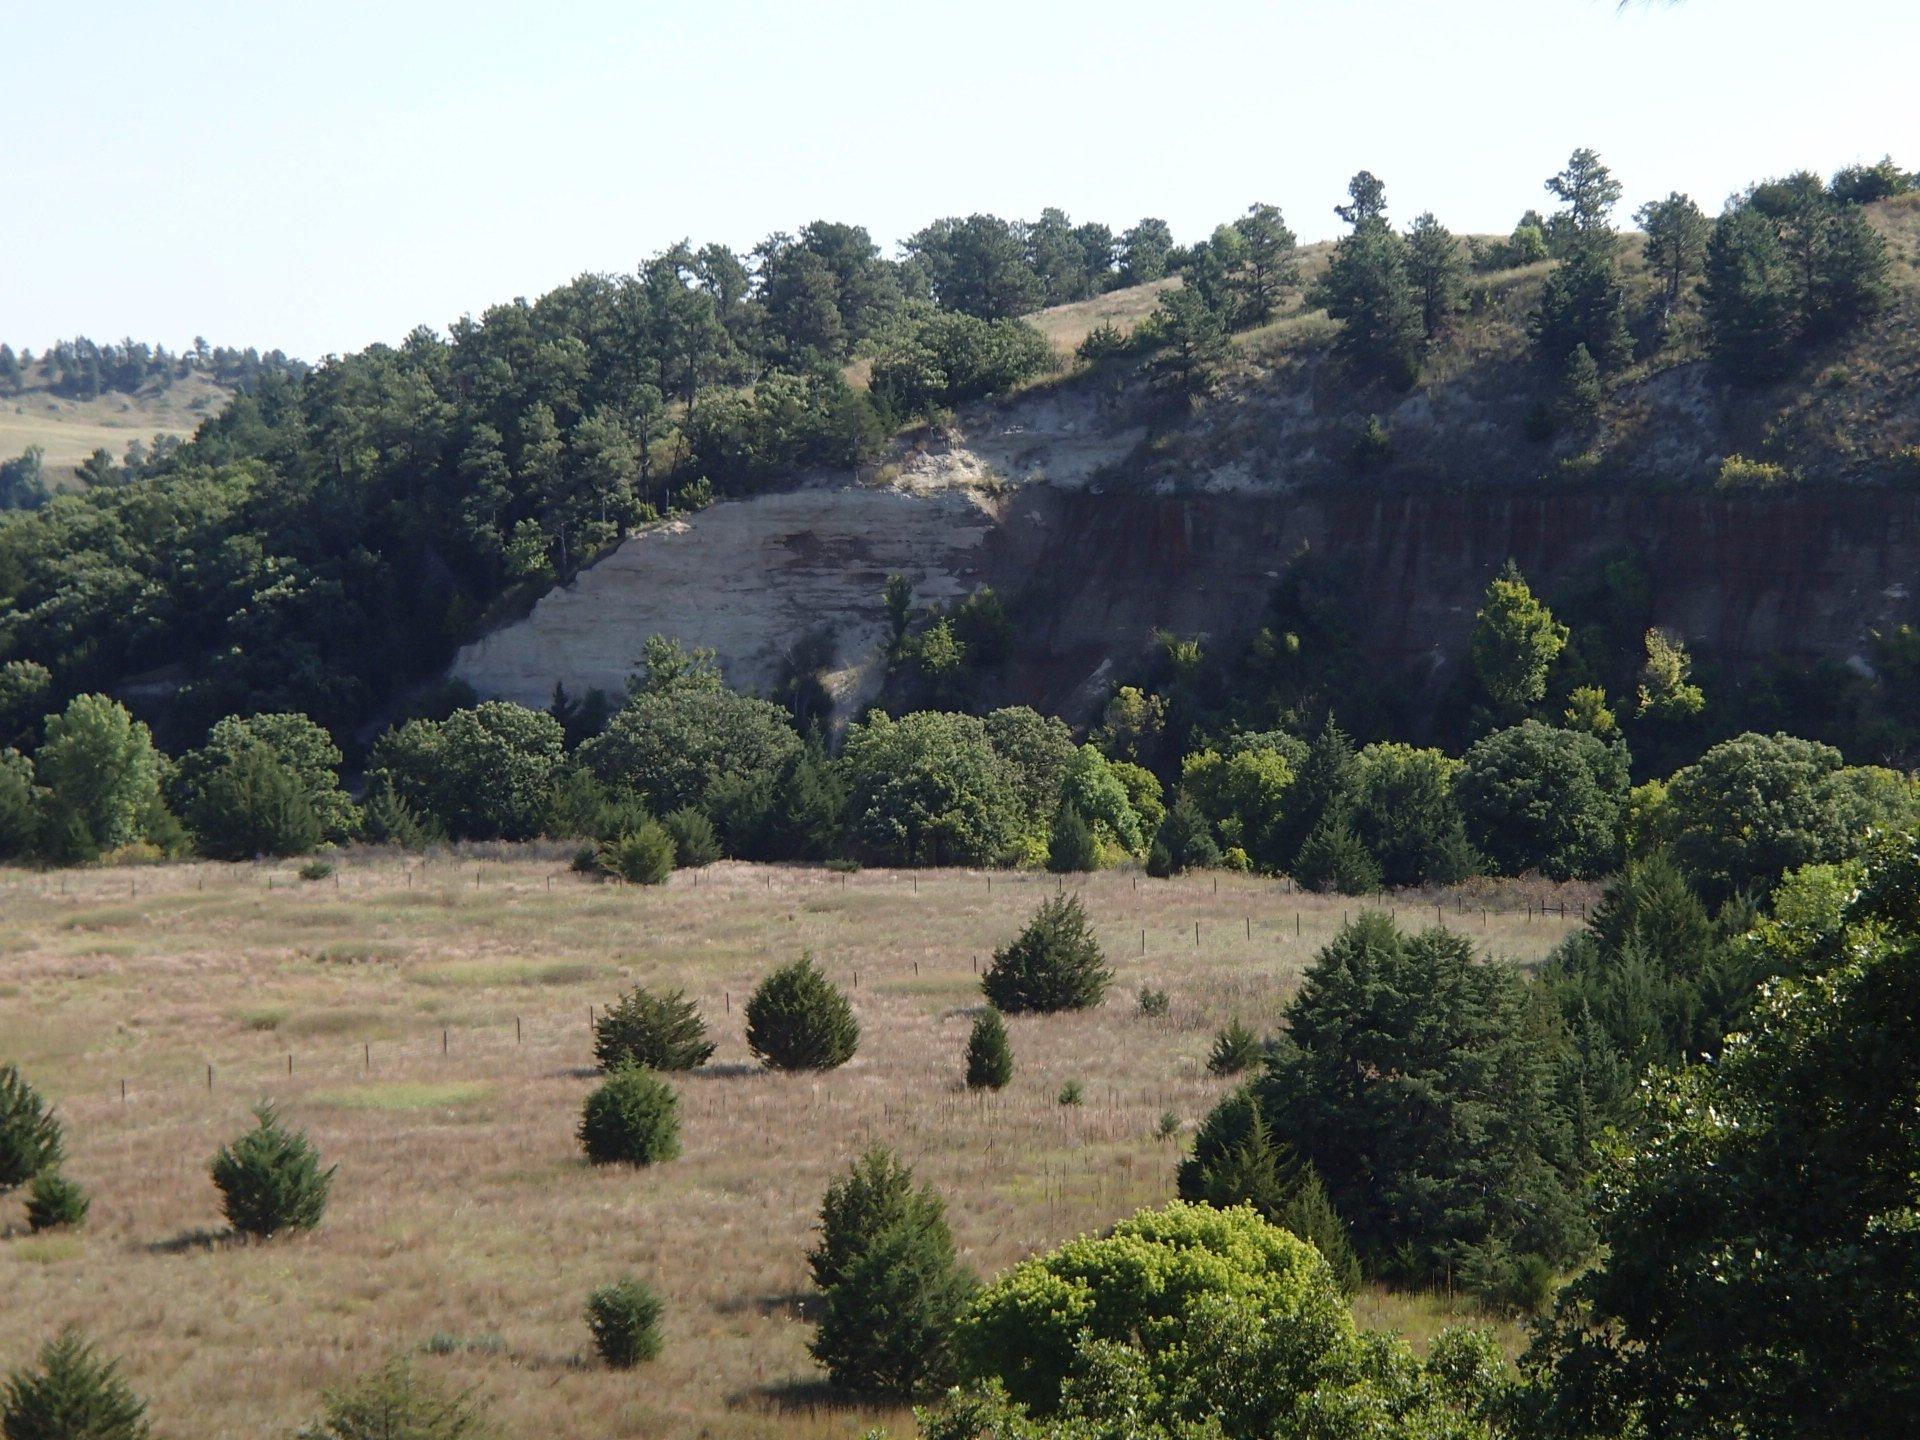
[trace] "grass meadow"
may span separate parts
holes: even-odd
[[[1213,1032],[1231,1016],[1272,1028],[1304,965],[1357,904],[1246,876],[1159,881],[1109,871],[1078,883],[1119,976],[1107,1005],[1082,1015],[1010,1019],[1017,1076],[1001,1095],[976,1099],[961,1087],[961,1049],[978,1003],[977,971],[1057,883],[1049,877],[965,872],[859,872],[722,864],[650,890],[591,883],[544,856],[427,860],[353,852],[323,881],[301,882],[292,866],[185,865],[59,873],[0,871],[0,1058],[16,1061],[55,1103],[68,1129],[68,1169],[96,1198],[85,1230],[30,1237],[14,1195],[0,1209],[0,1368],[21,1362],[58,1326],[75,1322],[121,1358],[161,1433],[210,1440],[289,1432],[313,1413],[319,1394],[401,1352],[479,1396],[506,1436],[826,1437],[912,1424],[904,1412],[847,1405],[823,1388],[807,1351],[806,1253],[822,1189],[869,1140],[896,1146],[944,1196],[963,1256],[982,1275],[1171,1196],[1174,1167],[1195,1123],[1227,1086],[1203,1066]],[[683,987],[700,1002],[719,1047],[705,1070],[680,1077],[683,1157],[646,1171],[589,1169],[572,1134],[593,1074],[589,1015],[632,983]],[[307,1131],[338,1173],[327,1220],[310,1236],[246,1245],[227,1236],[206,1166],[263,1099]],[[808,949],[852,996],[863,1030],[856,1061],[823,1076],[772,1076],[753,1064],[742,1037],[741,1005],[760,974]],[[1397,898],[1399,918],[1463,926],[1497,955],[1533,961],[1578,921],[1586,892],[1509,886],[1481,894]],[[594,1364],[581,1312],[588,1289],[627,1272],[649,1281],[666,1299],[664,1354],[624,1375]],[[1357,1301],[1362,1322],[1422,1337],[1467,1311],[1451,1297],[1367,1291]],[[1170,1014],[1143,1018],[1134,999],[1143,984],[1169,992]],[[1056,1103],[1068,1080],[1084,1086],[1082,1107]],[[1170,1111],[1180,1135],[1155,1135]]]

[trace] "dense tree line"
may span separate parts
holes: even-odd
[[[39,354],[0,343],[0,397],[37,387],[66,398],[89,400],[108,392],[134,394],[151,387],[162,389],[197,373],[236,390],[248,390],[270,375],[298,375],[308,368],[277,349],[263,353],[253,347],[237,348],[214,346],[197,336],[192,348],[175,354],[163,346],[129,339],[101,344],[83,336],[57,342]]]

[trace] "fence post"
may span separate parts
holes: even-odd
[[[1251,936],[1251,923],[1250,914],[1245,918],[1246,928],[1246,937],[1250,942]]]
[[[214,1067],[209,1063],[206,1068],[207,1080],[207,1087],[210,1092],[214,1087]]]
[[[515,1019],[516,1031],[516,1045],[522,1043],[522,1020],[520,1016],[516,1015]]]
[[[120,1099],[123,1106],[126,1102],[127,1098],[127,1083],[124,1077],[120,1081]]]
[[[448,1053],[448,1030],[443,1027],[442,1036],[443,1059]]]
[[[363,1042],[363,1068],[365,1072],[370,1073],[370,1043]]]
[[[1194,927],[1194,943],[1197,948],[1200,943],[1200,922],[1196,921]]]
[[[287,1056],[287,1072],[290,1077],[294,1072],[294,1061],[292,1053],[290,1051]]]

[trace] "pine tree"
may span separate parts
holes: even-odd
[[[941,1203],[928,1186],[915,1186],[911,1171],[886,1150],[875,1147],[855,1162],[847,1176],[828,1189],[821,1210],[821,1242],[808,1258],[823,1301],[818,1331],[810,1348],[835,1385],[859,1391],[912,1395],[937,1389],[954,1379],[950,1342],[954,1326],[973,1289],[973,1280],[961,1269]]]
[[[224,1213],[235,1230],[244,1235],[269,1237],[281,1231],[311,1229],[319,1223],[327,1203],[336,1169],[321,1170],[317,1156],[303,1132],[292,1132],[281,1125],[271,1104],[255,1108],[256,1126],[216,1154],[211,1166],[212,1179],[221,1192]]]
[[[1381,888],[1381,873],[1379,864],[1359,839],[1346,815],[1334,811],[1325,816],[1303,843],[1293,866],[1293,879],[1315,892],[1331,891],[1347,895],[1372,894]]]
[[[638,986],[595,1019],[595,1056],[602,1070],[612,1071],[629,1064],[659,1071],[679,1071],[699,1068],[712,1056],[715,1047],[707,1038],[707,1029],[695,1003],[679,989],[657,993]]]
[[[1360,767],[1351,739],[1330,713],[1285,797],[1285,807],[1260,840],[1261,857],[1275,869],[1295,869],[1298,855],[1307,838],[1330,814],[1340,819],[1350,815],[1359,797]]]
[[[616,1069],[586,1100],[577,1134],[589,1161],[595,1165],[624,1164],[640,1167],[671,1160],[679,1154],[677,1096],[669,1084],[652,1071],[629,1064]]]
[[[1350,203],[1335,210],[1352,225],[1352,232],[1337,243],[1316,297],[1341,327],[1334,345],[1335,353],[1353,374],[1400,390],[1411,386],[1417,377],[1425,334],[1419,293],[1408,270],[1408,244],[1386,222],[1383,186],[1368,172],[1362,172],[1349,184]]]
[[[1586,344],[1576,344],[1567,360],[1561,378],[1557,407],[1562,423],[1575,432],[1584,431],[1592,426],[1598,415],[1603,398],[1599,369]]]
[[[680,868],[700,868],[717,861],[722,854],[712,821],[701,811],[692,807],[681,807],[664,816],[660,824],[673,842],[675,865]]]
[[[1302,1164],[1292,1194],[1275,1220],[1298,1237],[1315,1245],[1329,1265],[1343,1293],[1350,1295],[1359,1288],[1362,1278],[1362,1268],[1347,1227],[1331,1200],[1319,1175],[1310,1164]]]
[[[652,1290],[634,1278],[628,1278],[590,1292],[587,1304],[588,1325],[597,1352],[610,1368],[627,1369],[657,1356],[662,1345],[658,1327],[663,1305]]]
[[[840,838],[847,794],[839,773],[820,745],[814,741],[787,763],[775,788],[773,802],[773,832],[775,859],[823,859],[833,854]]]
[[[1217,1033],[1207,1061],[1208,1072],[1221,1077],[1239,1074],[1257,1064],[1262,1054],[1262,1048],[1258,1036],[1235,1016],[1230,1022]]]
[[[997,1010],[989,1009],[976,1018],[966,1046],[966,1083],[969,1089],[1000,1090],[1010,1082],[1014,1068],[1012,1051],[1004,1023]]]
[[[1213,837],[1211,826],[1190,793],[1182,789],[1176,796],[1160,826],[1149,861],[1149,872],[1162,877],[1195,868],[1214,868],[1220,864],[1220,851]]]
[[[106,1359],[70,1328],[41,1348],[37,1370],[15,1370],[0,1391],[0,1433],[7,1440],[145,1440],[151,1431],[145,1417],[146,1408],[119,1375],[117,1361]]]
[[[0,1195],[25,1184],[42,1172],[57,1166],[63,1155],[62,1126],[35,1088],[23,1078],[15,1064],[0,1065]]]
[[[1098,847],[1092,830],[1075,806],[1065,802],[1056,814],[1049,843],[1047,866],[1049,872],[1058,874],[1091,872],[1099,867]]]
[[[409,804],[396,792],[391,783],[383,777],[373,785],[362,808],[362,833],[369,843],[395,845],[407,850],[422,850],[433,839],[432,828],[420,819]]]
[[[467,1393],[451,1393],[432,1376],[414,1371],[408,1358],[395,1358],[351,1386],[326,1392],[322,1415],[301,1430],[299,1440],[487,1440],[493,1433],[483,1413]]]
[[[1457,238],[1429,212],[1416,217],[1407,234],[1408,269],[1413,284],[1419,295],[1425,337],[1430,341],[1437,336],[1449,317],[1460,308],[1467,268],[1465,257]]]
[[[1095,1007],[1104,999],[1113,978],[1078,897],[1061,895],[1045,901],[1017,939],[995,953],[993,962],[982,978],[982,990],[990,1004],[1004,1013],[1047,1012]]]
[[[90,1198],[79,1184],[56,1170],[48,1169],[40,1172],[30,1184],[26,1205],[26,1212],[30,1230],[36,1233],[54,1228],[74,1228],[83,1224],[90,1209]]]
[[[632,829],[601,845],[597,853],[598,864],[602,873],[629,883],[648,885],[664,884],[672,874],[676,861],[675,843],[665,828],[652,819],[645,819]]]
[[[790,1070],[827,1070],[850,1061],[858,1045],[859,1027],[847,998],[815,966],[810,953],[801,960],[773,972],[764,978],[746,1005],[746,1032],[749,1049],[769,1067]]]

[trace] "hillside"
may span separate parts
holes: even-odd
[[[77,468],[97,449],[104,448],[116,462],[121,461],[129,444],[136,440],[149,444],[159,435],[188,439],[203,420],[223,409],[236,391],[206,376],[192,375],[163,384],[150,382],[132,394],[112,390],[89,400],[60,396],[43,384],[33,384],[18,394],[0,395],[0,460],[12,460],[34,445],[44,450],[43,467],[49,487],[57,489],[71,485]]]
[[[1894,301],[1871,323],[1809,356],[1788,379],[1751,389],[1733,385],[1709,362],[1695,311],[1613,381],[1591,433],[1529,439],[1526,418],[1542,387],[1528,356],[1528,326],[1550,263],[1472,277],[1466,306],[1431,349],[1421,382],[1405,395],[1349,385],[1329,359],[1332,322],[1296,297],[1270,322],[1239,336],[1214,393],[1193,403],[1167,397],[1133,356],[1086,365],[1072,351],[1098,325],[1137,326],[1176,280],[1114,292],[1033,316],[1064,368],[1005,397],[960,408],[949,423],[905,435],[880,460],[651,526],[459,654],[450,673],[483,694],[542,704],[555,685],[618,692],[650,633],[715,648],[734,683],[769,692],[805,654],[830,654],[818,671],[844,717],[881,694],[887,675],[882,587],[888,573],[907,574],[923,606],[991,587],[1006,600],[1017,632],[1013,658],[981,700],[1030,702],[1084,721],[1116,679],[1146,663],[1156,631],[1202,636],[1228,654],[1266,622],[1266,601],[1302,555],[1345,572],[1368,655],[1413,683],[1399,695],[1416,727],[1451,684],[1481,590],[1511,557],[1549,594],[1579,590],[1608,560],[1634,554],[1652,578],[1648,622],[1671,628],[1708,660],[1738,672],[1781,663],[1864,665],[1871,634],[1916,619],[1909,582],[1920,565],[1920,504],[1906,488],[1920,439],[1920,195],[1871,207],[1890,252]],[[1780,466],[1785,488],[1761,496],[1714,488],[1728,455]],[[1632,236],[1621,245],[1633,313],[1647,310],[1654,285]],[[1358,462],[1356,442],[1371,415],[1385,426],[1389,451]],[[1331,247],[1302,247],[1307,290]]]

